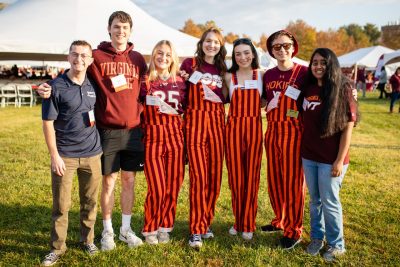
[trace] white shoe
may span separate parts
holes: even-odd
[[[192,248],[199,249],[202,247],[202,239],[200,234],[193,234],[190,236],[189,243],[189,244]]]
[[[229,230],[229,234],[233,236],[236,236],[238,233],[236,229],[235,229],[233,225]]]
[[[157,237],[157,234],[151,234],[153,235],[149,235],[145,236],[145,242],[151,245],[156,245],[160,242],[159,241]]]
[[[252,240],[253,236],[253,232],[243,232],[242,234],[242,238],[247,241],[248,241]]]
[[[211,229],[212,228],[207,228],[207,232],[205,234],[201,234],[201,237],[204,239],[209,239],[214,238],[214,235]]]
[[[115,236],[113,232],[105,231],[104,230],[102,234],[101,245],[101,250],[104,251],[108,251],[114,249],[116,246],[114,240],[114,236]]]
[[[170,237],[168,232],[158,232],[158,242],[164,244],[169,242],[170,241]]]
[[[128,244],[129,247],[136,247],[142,245],[143,243],[141,239],[135,235],[135,233],[129,228],[127,231],[123,232],[121,226],[120,231],[119,239],[124,242]]]

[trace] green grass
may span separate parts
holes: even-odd
[[[363,121],[354,129],[350,154],[351,160],[349,170],[344,180],[341,195],[344,212],[344,226],[347,254],[337,263],[344,266],[400,266],[399,244],[400,224],[400,113],[388,114],[389,100],[378,100],[376,92],[359,101]],[[0,110],[0,266],[21,265],[38,265],[47,252],[50,232],[51,192],[49,166],[49,159],[41,128],[40,105],[33,108],[19,108],[7,107]],[[228,230],[233,221],[230,203],[230,194],[227,183],[227,173],[224,167],[222,191],[217,206],[216,215],[213,226],[217,238],[206,242],[199,252],[193,250],[187,245],[188,231],[188,171],[179,197],[176,226],[172,236],[172,242],[166,245],[152,246],[145,245],[135,249],[129,249],[118,240],[116,250],[90,258],[79,249],[79,213],[77,185],[75,180],[67,244],[69,249],[60,261],[60,265],[121,266],[305,266],[317,266],[325,264],[321,257],[311,257],[304,252],[309,239],[309,224],[308,207],[306,206],[304,223],[305,227],[303,243],[290,252],[286,252],[278,247],[279,234],[266,235],[257,231],[253,242],[247,243],[240,238],[229,236]],[[266,163],[264,154],[259,197],[258,226],[269,222],[273,216],[268,197],[265,173]],[[132,227],[139,234],[143,223],[143,204],[146,192],[145,178],[142,173],[137,176],[136,197]],[[114,229],[118,229],[121,223],[121,209],[116,205],[113,218]],[[97,245],[102,230],[101,217],[99,213],[95,231]],[[121,189],[116,189],[118,200]]]

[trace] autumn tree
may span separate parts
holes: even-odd
[[[195,37],[200,38],[203,32],[203,31],[199,25],[195,24],[193,20],[192,19],[188,19],[185,23],[182,29],[180,29],[180,31]]]
[[[356,47],[359,48],[367,47],[371,46],[370,38],[368,36],[364,31],[363,27],[359,26],[361,25],[355,24],[354,23],[346,26],[342,26],[340,29],[344,29],[349,36],[353,37]]]
[[[268,36],[264,33],[262,33],[260,37],[259,42],[258,41],[257,46],[261,47],[264,52],[267,52],[267,49],[266,42],[268,38]]]
[[[299,51],[297,55],[297,57],[307,60],[311,57],[312,53],[316,47],[317,45],[316,39],[317,37],[317,33],[315,28],[307,24],[305,21],[301,20],[296,20],[295,22],[291,21],[286,28],[286,29],[294,35],[297,40],[299,44]]]
[[[363,26],[363,30],[364,32],[369,38],[370,43],[374,45],[378,45],[379,43],[379,39],[381,35],[381,33],[377,26],[371,23],[367,23],[367,24]]]
[[[356,49],[355,43],[353,37],[347,35],[347,33],[344,29],[340,29],[336,31],[332,29],[327,30],[329,31],[319,31],[317,34],[317,47],[325,47],[331,49],[335,54],[339,56],[354,50]]]
[[[225,41],[228,43],[232,44],[233,42],[234,41],[239,38],[239,35],[235,34],[231,32],[229,32],[229,33],[225,35]]]

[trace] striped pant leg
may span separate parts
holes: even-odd
[[[206,146],[208,122],[206,120],[205,112],[199,111],[191,111],[186,114],[186,136],[187,150],[189,162],[190,190],[189,189],[190,208],[189,229],[191,234],[199,234],[206,233],[207,229],[207,219],[206,221],[207,204],[205,190],[206,192],[206,181],[208,174],[208,167],[207,163],[208,155],[208,147]]]
[[[208,135],[208,154],[206,164],[208,164],[206,185],[205,189],[207,208],[206,215],[206,219],[207,227],[210,226],[214,217],[216,204],[220,192],[222,177],[222,172],[224,152],[225,119],[225,115],[221,113],[216,114],[212,112],[209,113],[209,125],[207,129]]]
[[[164,142],[162,142],[164,133],[162,127],[158,126],[146,126],[145,145],[145,163],[144,170],[148,188],[144,208],[144,226],[142,231],[143,235],[154,234],[158,231],[161,217],[161,207],[165,191],[165,177],[164,154]]]
[[[226,127],[225,139],[226,145],[226,162],[228,173],[228,181],[231,192],[231,199],[232,209],[235,220],[234,224],[234,228],[238,231],[243,231],[242,218],[243,188],[244,177],[245,175],[244,170],[244,166],[242,166],[246,163],[242,161],[242,151],[244,150],[242,145],[244,144],[242,135],[244,126],[239,118],[229,117]]]
[[[283,229],[282,221],[283,213],[284,198],[283,194],[282,165],[282,158],[281,144],[282,142],[279,137],[279,133],[278,129],[279,125],[268,125],[264,140],[267,160],[267,178],[268,190],[271,206],[274,212],[275,216],[271,223],[275,227]]]
[[[291,238],[300,238],[303,230],[303,222],[305,190],[304,175],[301,162],[300,148],[301,146],[301,131],[298,125],[287,124],[281,133],[284,138],[284,145],[282,157],[282,161],[284,168],[282,175],[284,183],[284,203],[285,201],[284,212],[285,216],[283,218],[284,236]]]
[[[242,210],[242,227],[244,232],[254,232],[256,228],[256,224],[255,222],[257,213],[258,201],[258,195],[260,179],[260,174],[262,155],[262,127],[261,118],[253,117],[248,118],[243,118],[243,138],[246,145],[246,149],[244,153],[243,161],[245,174],[243,182],[244,188],[243,194],[244,198]]]
[[[166,188],[164,198],[161,209],[161,217],[160,230],[166,232],[172,231],[174,225],[178,195],[184,178],[184,157],[183,134],[181,125],[174,124],[166,125],[166,134],[169,138],[166,138],[166,153],[165,158]]]

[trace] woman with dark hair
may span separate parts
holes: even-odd
[[[275,216],[271,223],[260,228],[263,232],[271,233],[283,230],[283,238],[279,241],[284,249],[291,249],[300,242],[303,228],[304,197],[305,189],[303,171],[301,165],[300,149],[302,133],[302,123],[300,111],[300,86],[307,71],[307,67],[296,64],[291,60],[298,50],[298,43],[292,34],[283,29],[272,34],[267,41],[267,48],[271,56],[277,59],[277,67],[267,70],[263,78],[264,92],[268,103],[266,113],[268,125],[265,135],[265,146],[267,158],[267,177],[269,197]]]
[[[188,81],[189,85],[185,117],[186,145],[189,160],[190,190],[189,194],[190,202],[190,235],[189,246],[199,249],[202,245],[202,239],[215,237],[210,228],[214,215],[216,202],[220,191],[224,150],[225,115],[224,104],[227,93],[224,85],[223,78],[227,69],[224,60],[227,52],[224,46],[224,40],[220,31],[215,28],[210,28],[204,32],[197,45],[197,50],[194,58],[185,59],[181,66],[181,75],[185,77],[190,74]]]
[[[228,180],[232,198],[232,206],[235,222],[228,232],[232,235],[237,235],[238,232],[242,232],[243,239],[247,240],[251,240],[256,227],[255,221],[257,212],[258,191],[259,187],[261,162],[262,156],[262,132],[261,109],[262,81],[263,74],[259,69],[259,64],[256,50],[251,40],[247,38],[241,38],[234,41],[233,45],[232,60],[232,65],[225,77],[226,84],[229,89],[229,96],[230,102],[229,113],[226,128],[226,161],[228,172]]]
[[[395,102],[400,98],[400,67],[398,67],[395,72],[391,77],[389,81],[392,89],[390,105],[390,112],[392,113]],[[399,113],[400,111],[400,106],[399,108]]]
[[[387,98],[387,94],[385,90],[385,86],[387,82],[387,74],[385,68],[385,66],[382,66],[381,71],[379,77],[379,82],[377,88],[378,89],[380,90],[380,94],[379,99],[382,99],[383,97],[383,93],[385,96],[385,98]]]
[[[339,196],[341,185],[349,163],[349,150],[352,131],[355,124],[359,119],[357,105],[352,95],[351,82],[342,74],[337,57],[329,48],[317,48],[311,58],[306,80],[303,87],[304,100],[303,107],[304,131],[301,149],[302,162],[310,197],[310,204],[311,242],[307,248],[307,252],[312,255],[317,255],[324,245],[324,236],[326,239],[327,249],[323,256],[327,261],[332,261],[346,251],[343,236],[343,223],[342,208]]]

